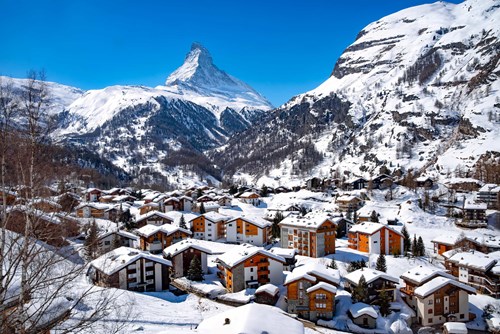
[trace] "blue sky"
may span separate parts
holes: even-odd
[[[312,89],[328,78],[337,59],[345,48],[353,42],[358,32],[369,23],[398,10],[433,1],[411,0],[366,0],[344,1],[322,0],[295,1],[291,0],[213,1],[204,0],[162,1],[49,0],[45,1],[0,0],[0,74],[23,78],[29,69],[45,69],[49,80],[86,89],[96,89],[115,84],[133,84],[151,86],[162,84],[168,75],[180,66],[193,41],[198,41],[209,49],[217,66],[254,87],[276,105],[286,102],[292,96]]]

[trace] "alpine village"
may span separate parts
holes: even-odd
[[[44,73],[30,72],[26,79],[0,77],[1,148],[0,222],[0,333],[7,333],[385,333],[500,333],[500,3],[496,0],[467,0],[458,4],[440,2],[408,8],[367,25],[337,61],[329,78],[316,89],[296,96],[277,108],[251,87],[216,67],[209,52],[201,43],[193,43],[182,65],[159,87],[117,86],[87,91],[47,81]]]

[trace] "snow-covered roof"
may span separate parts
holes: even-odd
[[[447,322],[443,324],[443,326],[447,331],[447,333],[452,334],[466,334],[469,332],[465,323],[457,322]]]
[[[259,254],[263,255],[280,262],[285,263],[285,259],[262,248],[247,244],[243,244],[233,248],[227,252],[217,257],[216,261],[221,262],[225,264],[230,267],[234,267],[247,259],[259,253]]]
[[[274,296],[279,293],[279,289],[276,285],[269,283],[267,283],[257,288],[257,289],[255,292],[255,294],[264,293],[266,293],[272,296]]]
[[[329,282],[339,285],[340,283],[340,275],[338,270],[330,268],[316,262],[309,262],[303,265],[298,266],[289,274],[287,276],[284,285],[288,284],[299,279],[306,279],[310,281],[316,282],[316,276],[321,278]]]
[[[428,266],[424,266],[420,265],[405,272],[400,276],[403,279],[409,280],[419,284],[436,276],[440,276],[453,279],[455,277],[444,270],[434,267]]]
[[[226,221],[230,220],[233,217],[225,215],[212,211],[210,212],[204,213],[203,216],[207,219],[213,222]]]
[[[424,298],[428,296],[438,290],[449,284],[453,285],[466,291],[475,294],[476,291],[477,290],[463,283],[459,282],[454,279],[447,278],[443,277],[436,277],[419,287],[415,289],[414,293],[417,296]]]
[[[431,240],[432,243],[436,243],[445,245],[452,246],[458,241],[459,237],[460,236],[455,235],[445,234],[440,234]]]
[[[353,318],[357,318],[363,315],[367,315],[377,320],[378,316],[378,315],[375,309],[371,306],[367,304],[361,302],[357,302],[359,303],[352,304],[349,309],[349,311],[351,314]]]
[[[106,210],[113,207],[113,205],[101,203],[91,202],[84,202],[80,204],[74,209],[80,209],[87,206],[98,210]]]
[[[329,214],[323,211],[314,211],[309,213],[304,216],[296,215],[291,215],[283,219],[279,224],[283,226],[289,226],[309,228],[317,229],[324,223],[327,221],[333,222]]]
[[[361,223],[353,225],[349,231],[349,232],[356,233],[360,233],[372,235],[383,228],[385,228],[401,236],[403,235],[398,231],[388,226],[379,223],[369,222],[361,222]]]
[[[486,210],[487,208],[487,203],[477,202],[475,202],[473,198],[469,197],[471,198],[467,198],[464,204],[464,209],[467,210]]]
[[[122,237],[134,240],[138,240],[139,239],[138,236],[132,233],[122,230],[111,230],[106,232],[102,234],[99,234],[99,239],[105,238],[106,237],[110,235],[115,233]]]
[[[278,247],[274,247],[269,250],[269,251],[273,253],[286,259],[292,258],[297,254],[297,250],[293,248],[291,249]]]
[[[139,222],[150,218],[154,216],[158,216],[158,217],[166,219],[172,221],[172,220],[168,215],[164,213],[159,211],[154,210],[152,211],[145,213],[147,214],[140,215],[136,217],[136,222]]]
[[[186,229],[181,228],[177,226],[170,224],[164,224],[160,226],[153,225],[149,224],[146,225],[136,230],[136,233],[144,237],[148,237],[156,233],[160,232],[164,233],[168,235],[172,234],[178,231],[184,232],[185,233],[191,235],[192,232]]]
[[[141,258],[143,258],[169,266],[172,266],[171,262],[167,260],[160,256],[153,255],[148,252],[143,252],[133,248],[125,247],[120,247],[107,253],[92,261],[92,262],[89,264],[107,275],[111,275],[125,267]]]
[[[52,206],[56,207],[60,209],[63,207],[58,203],[54,201],[50,200],[46,198],[36,198],[31,201],[32,204],[38,204],[43,203],[48,204]]]
[[[493,267],[497,262],[500,258],[500,257],[496,256],[498,252],[487,254],[477,251],[470,251],[468,252],[458,252],[448,258],[448,260],[456,263],[460,266],[477,269],[477,270],[486,271]]]
[[[360,201],[362,201],[363,200],[359,197],[354,195],[345,194],[340,196],[335,200],[338,202],[350,202],[356,199]]]
[[[218,202],[212,201],[208,201],[210,202],[202,202],[203,206],[206,210],[211,210],[220,208],[220,204],[219,206]]]
[[[247,198],[260,197],[259,194],[258,194],[254,192],[245,192],[240,195],[240,198]]]
[[[352,284],[357,285],[361,277],[364,276],[367,284],[368,284],[380,278],[390,281],[397,284],[399,283],[399,279],[388,274],[384,272],[373,269],[367,268],[362,268],[345,275],[344,278]]]
[[[169,202],[171,201],[178,202],[181,200],[176,197],[169,197],[165,199],[164,202]]]
[[[272,223],[258,216],[242,215],[239,216],[231,219],[227,221],[228,223],[240,219],[245,221],[260,228],[264,228],[272,225]]]
[[[486,184],[482,187],[480,188],[478,192],[500,192],[500,187],[499,185],[490,183],[491,184]]]
[[[310,287],[305,291],[308,293],[310,293],[319,289],[322,289],[330,292],[336,294],[337,292],[337,288],[334,286],[325,282],[320,282]]]
[[[204,319],[197,327],[198,332],[205,334],[211,334],[215,333],[222,334],[233,334],[237,333],[254,334],[260,334],[264,333],[271,334],[282,334],[285,330],[287,334],[304,334],[304,326],[301,322],[296,320],[289,316],[280,309],[272,306],[254,303],[230,309],[224,312],[219,313],[209,318]]]
[[[205,253],[209,254],[213,254],[211,250],[203,246],[198,240],[194,239],[185,239],[170,246],[164,249],[163,252],[164,256],[174,256],[188,249],[193,248]]]

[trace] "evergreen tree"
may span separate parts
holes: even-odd
[[[133,229],[135,227],[135,223],[133,222],[131,214],[129,209],[122,211],[122,212],[119,219],[124,225],[127,230]]]
[[[418,256],[425,256],[425,246],[423,240],[421,236],[418,237],[417,246],[418,252]]]
[[[233,185],[230,186],[229,190],[229,194],[232,195],[236,194],[238,192],[238,188],[237,186],[233,184]]]
[[[206,213],[206,212],[205,208],[204,205],[203,201],[200,205],[200,214],[202,214]]]
[[[114,233],[113,235],[113,239],[112,248],[114,249],[118,248],[122,246],[120,236],[119,237],[118,233]]]
[[[98,255],[98,228],[96,223],[94,219],[90,224],[84,244],[85,254],[88,259],[95,259]]]
[[[194,256],[190,263],[189,268],[187,274],[187,279],[194,281],[202,281],[203,279],[203,273],[201,263],[197,256]]]
[[[382,252],[378,257],[376,263],[376,267],[375,269],[383,272],[387,272],[387,268],[385,256]]]
[[[361,275],[358,284],[353,290],[352,295],[352,299],[356,302],[360,302],[367,303],[369,302],[368,297],[368,286],[365,279],[364,275]]]
[[[328,266],[327,264],[327,268],[336,269],[338,269],[338,267],[336,263],[335,259],[332,259],[332,260]]]
[[[359,268],[365,268],[367,267],[366,262],[364,258],[362,258],[359,262]]]
[[[197,190],[197,196],[196,194],[197,198],[200,198],[203,194],[202,190],[199,188]]]
[[[179,225],[180,228],[187,229],[187,227],[184,216],[182,213],[180,220]]]
[[[370,216],[370,221],[373,222],[378,223],[379,221],[378,215],[376,211],[374,210],[373,210]]]
[[[403,225],[403,227],[401,231],[402,236],[403,234],[404,244],[404,252],[407,253],[410,249],[411,242],[409,233],[408,232],[406,228],[406,225]]]
[[[414,235],[414,236],[411,249],[413,256],[418,256],[418,248],[416,235]]]
[[[391,314],[390,306],[391,300],[390,295],[388,294],[384,282],[382,289],[382,290],[379,295],[379,302],[380,312],[383,317],[385,317]]]
[[[268,187],[265,185],[263,185],[261,189],[261,196],[263,197],[267,197],[269,193]]]
[[[279,224],[284,218],[282,213],[280,212],[282,211],[278,211],[275,216],[273,220],[272,229],[271,228],[272,235],[275,239],[276,238],[280,237],[280,229]]]

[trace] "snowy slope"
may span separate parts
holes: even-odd
[[[409,8],[383,18],[369,25],[359,33],[355,42],[347,48],[338,60],[330,78],[314,90],[295,97],[275,111],[268,123],[243,134],[241,138],[256,135],[258,146],[268,148],[263,153],[236,139],[228,145],[224,153],[215,156],[236,167],[232,171],[252,173],[255,181],[266,175],[276,179],[295,179],[311,175],[327,176],[335,169],[350,171],[367,177],[382,165],[432,171],[454,170],[458,165],[470,168],[485,151],[500,151],[500,101],[498,93],[500,86],[500,57],[498,51],[500,40],[500,4],[494,0],[468,0],[458,5],[442,2]],[[312,167],[300,168],[297,162],[306,160],[312,155],[300,143],[311,141],[321,158],[313,157]],[[267,157],[265,161],[279,160],[249,169],[251,158],[244,158],[238,151]],[[264,138],[272,130],[280,135],[281,146],[277,145],[278,137]],[[298,145],[299,149],[291,150],[290,145]]]

